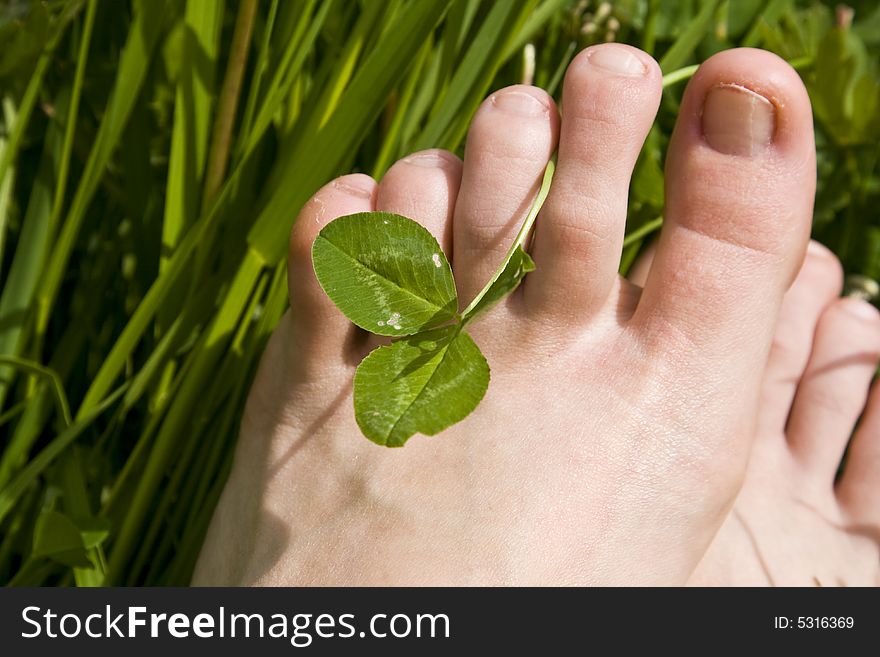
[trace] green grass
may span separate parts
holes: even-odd
[[[820,174],[813,234],[838,252],[848,272],[880,279],[880,178],[876,169],[880,136],[880,10],[867,0],[856,3],[853,27],[820,0],[618,0],[608,13],[594,0],[361,0],[0,0],[0,315],[0,582],[18,585],[187,584],[230,462],[243,402],[264,343],[286,307],[285,244],[298,209],[318,187],[338,174],[357,170],[380,176],[395,159],[413,149],[438,145],[460,152],[470,118],[487,91],[529,78],[558,96],[564,67],[581,47],[608,39],[630,42],[656,55],[668,82],[661,109],[634,175],[622,270],[627,268],[662,222],[664,155],[684,84],[698,62],[719,50],[743,44],[767,48],[796,64],[811,92],[816,119]]]

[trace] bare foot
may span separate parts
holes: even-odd
[[[880,314],[872,305],[857,299],[840,299],[842,268],[833,253],[813,242],[800,274],[785,298],[763,385],[756,440],[745,483],[732,512],[691,581],[708,585],[788,585],[795,586],[880,585],[880,385],[869,398],[869,388],[880,358]],[[840,463],[861,412],[865,413],[844,463]],[[633,272],[635,281],[643,275],[644,263]]]
[[[797,74],[770,53],[745,49],[720,53],[704,64],[688,86],[668,155],[667,217],[657,256],[643,290],[617,276],[631,172],[662,95],[660,69],[648,55],[628,46],[608,44],[590,48],[575,58],[566,75],[563,120],[546,92],[520,85],[496,92],[481,106],[470,129],[464,162],[439,150],[417,153],[395,164],[379,185],[363,174],[344,176],[322,188],[301,212],[291,239],[289,270],[291,306],[269,343],[248,402],[235,462],[195,573],[196,584],[675,584],[687,581],[723,521],[742,483],[753,438],[760,383],[782,299],[800,267],[809,234],[815,169],[809,101]],[[310,249],[317,232],[334,217],[377,208],[416,218],[438,237],[452,264],[464,304],[490,277],[528,210],[546,163],[558,144],[559,162],[551,193],[538,221],[531,251],[538,266],[520,289],[472,328],[493,369],[489,393],[475,413],[436,437],[414,436],[402,450],[379,447],[362,438],[354,420],[350,393],[354,366],[375,343],[349,324],[320,290],[311,268]]]

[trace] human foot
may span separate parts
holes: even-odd
[[[755,443],[744,486],[730,515],[691,580],[700,585],[880,585],[880,385],[867,400],[869,387],[880,357],[880,312],[863,300],[838,298],[842,285],[842,268],[833,253],[813,242],[798,278],[785,297],[763,384]],[[841,460],[862,409],[866,410],[840,474]],[[644,261],[630,277],[637,283],[645,273]]]
[[[454,156],[436,151],[420,152],[395,164],[378,186],[365,175],[348,175],[324,187],[302,211],[290,239],[289,282],[292,307],[270,340],[248,402],[233,469],[212,523],[193,581],[198,584],[286,584],[683,583],[690,576],[729,509],[741,483],[751,445],[760,379],[782,297],[800,266],[809,231],[815,170],[810,106],[797,74],[775,56],[756,50],[727,51],[707,61],[689,84],[669,151],[667,219],[654,267],[643,291],[617,276],[631,170],[660,100],[660,70],[648,55],[627,46],[608,43],[579,54],[566,73],[564,120],[545,92],[520,85],[493,94],[480,108],[470,129],[463,166]],[[416,436],[401,450],[375,446],[360,435],[352,413],[351,384],[355,364],[376,343],[351,326],[320,290],[308,256],[317,231],[337,216],[379,208],[416,218],[436,235],[452,263],[462,303],[467,303],[494,271],[531,202],[558,137],[558,169],[530,249],[538,267],[515,292],[472,328],[493,369],[488,394],[474,414],[435,438]]]

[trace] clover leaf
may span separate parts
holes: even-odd
[[[450,265],[435,238],[417,222],[402,216],[383,212],[367,212],[343,216],[329,223],[319,234],[313,246],[313,263],[318,280],[329,297],[352,322],[370,332],[386,336],[406,336],[443,324],[455,318],[458,310],[458,299]]]
[[[484,356],[464,328],[467,324],[516,289],[528,272],[535,270],[535,264],[523,248],[550,187],[555,164],[552,160],[547,166],[539,194],[499,269],[464,311],[458,313],[458,297],[451,268],[436,239],[415,220],[385,212],[364,212],[336,218],[321,230],[312,247],[312,261],[318,281],[331,300],[356,325],[372,333],[401,339],[375,349],[358,366],[354,381],[354,404],[356,420],[365,437],[378,444],[398,448],[416,433],[434,435],[465,418],[478,406],[488,387],[491,372]]]

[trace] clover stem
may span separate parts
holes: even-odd
[[[556,155],[554,154],[546,167],[540,189],[525,220],[504,259],[492,277],[478,294],[461,314],[461,322],[463,326],[470,320],[470,315],[501,275],[518,248],[523,246],[540,211],[548,195],[555,169]]]

